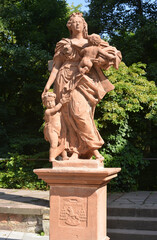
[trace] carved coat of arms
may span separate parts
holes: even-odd
[[[86,226],[87,218],[87,201],[86,199],[76,198],[64,198],[63,200],[62,198],[61,205],[60,215],[59,217],[61,225],[67,226],[65,225],[74,226]]]

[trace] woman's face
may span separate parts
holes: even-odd
[[[82,19],[80,19],[82,18],[77,16],[73,18],[71,25],[71,29],[74,34],[77,33],[83,32],[83,28],[84,28]]]

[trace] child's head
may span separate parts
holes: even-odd
[[[51,108],[55,106],[55,102],[56,94],[52,92],[46,92],[43,97],[42,99],[43,105],[47,108]]]
[[[97,46],[99,46],[101,42],[101,37],[97,34],[90,34],[92,35],[88,35],[88,39],[90,44]]]

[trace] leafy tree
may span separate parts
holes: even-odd
[[[96,110],[97,116],[97,124],[106,143],[102,150],[105,160],[105,166],[112,167],[122,167],[122,171],[119,175],[118,178],[111,182],[110,187],[113,190],[122,190],[126,191],[138,189],[138,177],[144,167],[148,164],[142,157],[156,157],[157,125],[157,89],[155,85],[157,81],[157,63],[156,59],[157,53],[157,30],[156,26],[157,8],[157,1],[98,1],[91,0],[89,5],[90,9],[89,14],[86,15],[86,18],[89,23],[89,29],[90,33],[94,32],[104,34],[105,32],[110,40],[111,45],[114,45],[122,51],[123,58],[127,65],[133,64],[129,67],[122,63],[118,72],[112,68],[105,73],[116,87],[114,91],[110,92],[100,104]],[[134,63],[141,61],[148,64]],[[146,77],[147,73],[148,81]]]
[[[40,96],[43,88],[48,77],[47,66],[47,61],[52,58],[52,56],[56,42],[60,40],[64,36],[68,36],[68,31],[65,27],[69,10],[65,1],[63,0],[44,0],[26,0],[22,1],[16,0],[1,0],[0,3],[0,78],[1,85],[0,92],[0,149],[1,157],[7,155],[8,151],[21,153],[24,154],[32,154],[47,149],[46,144],[43,139],[43,134],[38,131],[42,123],[42,118],[43,110]]]
[[[145,65],[140,63],[135,63],[129,67],[128,67],[122,62],[118,71],[113,68],[105,72],[110,80],[115,86],[115,90],[108,93],[100,103],[96,110],[97,121],[97,125],[104,140],[106,142],[102,150],[105,160],[105,166],[114,167],[122,167],[122,171],[118,178],[111,183],[112,189],[116,190],[119,189],[124,190],[137,189],[137,177],[147,163],[143,160],[143,156],[147,156],[151,151],[151,155],[156,152],[156,142],[157,120],[157,88],[153,81],[148,81],[145,76]]]
[[[125,0],[104,0],[106,1],[98,0],[88,0],[89,4],[89,9],[88,18],[90,25],[90,29],[98,33],[103,32],[107,33],[111,36],[122,32],[134,32],[135,30],[140,28],[144,26],[147,21],[153,22],[154,23],[156,22],[157,2],[156,0],[151,1],[137,0],[129,0],[131,1]]]
[[[7,160],[6,159],[2,161],[1,160],[0,169],[0,187],[5,188],[14,188],[18,189],[23,188],[27,189],[48,190],[48,186],[46,184],[43,180],[39,180],[36,174],[33,173],[33,169],[47,167],[51,167],[51,165],[49,162],[45,163],[45,161],[28,161],[28,156],[21,155],[15,154],[11,154]]]
[[[122,53],[124,62],[128,65],[140,61],[147,64],[148,79],[153,80],[157,82],[157,73],[156,69],[157,65],[156,57],[157,53],[157,0],[150,1],[140,0],[107,0],[103,1],[99,0],[89,0],[89,12],[86,17],[89,24],[89,28],[90,32],[94,32],[109,35],[110,39],[111,45],[115,45]]]
[[[48,77],[47,68],[47,61],[52,58],[53,53],[56,42],[62,38],[68,36],[68,32],[65,27],[68,15],[75,8],[70,9],[66,7],[65,1],[49,0],[27,0],[21,1],[15,0],[5,1],[0,1],[1,12],[0,17],[0,79],[1,83],[0,94],[0,148],[1,156],[5,156],[8,151],[17,152],[20,154],[33,154],[49,149],[43,138],[43,134],[38,131],[42,123],[42,117],[43,110],[40,98],[41,92]],[[99,105],[96,112],[97,124],[106,143],[101,153],[105,156],[105,166],[122,166],[124,172],[119,177],[119,181],[113,182],[114,190],[121,185],[123,190],[129,189],[136,186],[136,177],[145,164],[142,159],[143,154],[146,155],[154,152],[155,146],[157,122],[156,115],[157,108],[156,101],[157,92],[154,82],[148,82],[145,76],[145,65],[138,63],[128,67],[122,62],[119,72],[112,69],[105,73],[110,79],[116,87],[115,91],[110,92]],[[118,6],[114,1],[105,1],[108,11],[108,20],[106,25],[102,24],[98,25],[103,19],[103,14],[99,20],[88,15],[89,23],[95,22],[90,26],[96,29],[91,32],[101,32],[108,31],[112,41],[121,50],[126,45],[125,50],[131,55],[125,60],[131,63],[134,59],[136,52],[144,55],[143,50],[145,41],[141,41],[141,45],[134,44],[140,41],[141,37],[141,31],[146,31],[150,34],[150,21],[152,30],[150,39],[148,34],[143,33],[143,40],[145,36],[146,41],[155,41],[155,16],[153,12],[153,6],[148,4],[147,13],[143,14],[146,21],[134,21],[135,25],[130,22],[134,20],[129,14],[131,14],[131,5],[128,6],[128,15],[121,15],[119,10],[123,10],[128,1],[115,1],[120,4]],[[16,163],[19,158],[18,170],[22,180],[23,169],[20,169],[23,160],[18,155],[10,159],[6,169],[10,175],[10,182],[15,176],[13,173],[16,167]],[[148,64],[148,68],[155,68],[155,63],[156,59],[154,54],[155,44],[152,45],[148,44],[148,47],[152,46],[151,53],[146,55],[152,65]],[[120,18],[120,28],[118,29],[118,22],[114,22],[111,15],[115,5],[116,9],[114,12],[115,16]],[[3,179],[6,179],[5,184],[8,180],[7,175],[3,172]],[[130,1],[134,9],[137,1]],[[99,1],[103,10],[104,1]],[[15,181],[16,187],[22,187],[17,182]],[[130,47],[130,39],[132,39],[131,44],[137,48]],[[110,26],[107,30],[102,26]],[[141,59],[136,56],[138,61]]]
[[[8,29],[8,36],[6,37],[2,31],[3,40],[6,39],[11,38],[13,43],[16,43],[19,47],[20,45],[28,47],[32,44],[38,45],[42,49],[46,50],[52,53],[52,49],[54,51],[55,43],[61,39],[63,35],[68,35],[65,27],[67,14],[68,14],[67,3],[63,0],[48,0],[44,1],[40,0],[26,0],[22,1],[16,0],[5,0],[1,2],[1,17],[3,25]]]
[[[68,16],[69,16],[74,12],[83,12],[81,10],[82,4],[78,4],[76,7],[73,2],[71,5],[68,5],[69,12]]]

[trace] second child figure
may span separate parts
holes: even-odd
[[[56,94],[52,92],[48,92],[43,96],[42,100],[43,104],[46,108],[44,116],[45,123],[44,132],[44,137],[47,142],[48,140],[50,144],[49,155],[49,160],[51,163],[54,159],[55,161],[55,155],[57,155],[59,150],[61,149],[57,148],[59,144],[59,140],[61,128],[60,111],[61,108],[64,103],[65,105],[68,101],[69,103],[70,98],[69,94],[65,94],[57,105],[55,103]],[[62,153],[63,160],[65,160],[67,159],[67,155],[64,149],[60,148],[63,150]],[[57,154],[56,153],[57,150]]]

